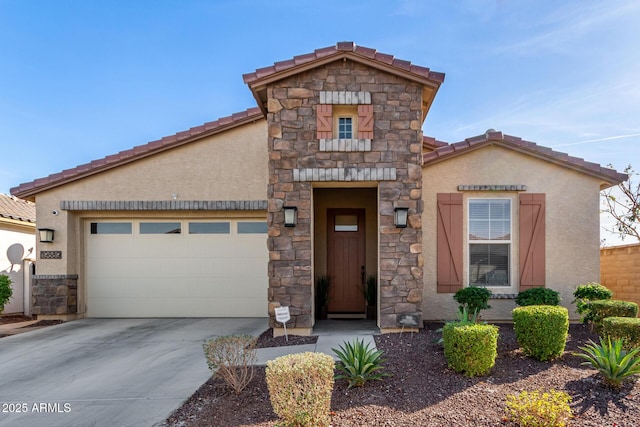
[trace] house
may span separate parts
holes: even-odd
[[[11,299],[5,305],[2,314],[30,314],[30,304],[28,303],[30,296],[31,270],[31,263],[35,258],[34,249],[36,245],[35,232],[36,209],[33,203],[0,193],[0,274],[8,276],[12,282],[13,295]]]
[[[360,288],[366,276],[378,276],[377,323],[383,332],[394,331],[408,323],[452,318],[455,308],[453,293],[467,285],[488,286],[495,295],[485,319],[509,320],[515,294],[532,286],[547,286],[560,291],[567,306],[575,285],[599,279],[599,191],[624,180],[626,175],[494,130],[452,145],[422,135],[422,126],[445,75],[350,42],[344,42],[262,68],[243,76],[259,106],[14,188],[12,194],[37,202],[38,225],[55,230],[54,241],[38,244],[38,274],[35,278],[34,314],[63,317],[233,316],[270,316],[272,326],[275,306],[290,307],[290,332],[310,334],[315,319],[315,278],[324,274],[332,277],[328,311],[331,317],[361,317],[366,305]]]

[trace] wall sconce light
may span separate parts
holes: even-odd
[[[44,228],[40,228],[38,229],[40,242],[49,243],[53,242],[54,240],[54,230],[52,229]]]
[[[398,207],[397,206],[394,210],[394,221],[396,228],[405,228],[407,227],[408,217],[408,208]]]
[[[297,207],[285,207],[287,206],[283,207],[284,213],[284,223],[285,227],[294,227],[297,223]]]

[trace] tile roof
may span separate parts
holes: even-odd
[[[425,136],[423,136],[423,147],[430,150],[434,150],[437,148],[449,145],[449,144],[443,141],[437,140],[436,138]]]
[[[0,217],[24,222],[35,223],[36,219],[36,211],[34,203],[12,196],[0,193]]]
[[[499,131],[495,131],[491,129],[484,134],[469,138],[463,141],[439,147],[430,152],[423,154],[423,162],[425,166],[483,147],[491,145],[498,145],[524,153],[566,167],[588,174],[601,179],[612,186],[628,179],[627,175],[586,160],[563,153],[514,136],[506,135]]]
[[[24,198],[30,197],[46,189],[52,188],[97,173],[173,148],[177,147],[246,123],[264,119],[259,108],[254,107],[242,112],[236,113],[172,135],[102,158],[46,177],[37,179],[31,182],[21,184],[10,190],[13,195]]]
[[[339,42],[334,46],[330,46],[318,49],[311,53],[296,56],[291,59],[274,63],[273,65],[258,69],[255,72],[242,75],[244,82],[248,84],[307,64],[313,62],[333,56],[340,56],[347,52],[353,55],[384,66],[389,66],[403,72],[407,72],[415,75],[419,77],[441,83],[444,81],[444,73],[432,71],[428,68],[420,66],[414,65],[409,61],[398,59],[392,55],[378,52],[374,49],[361,46],[357,46],[354,42]]]

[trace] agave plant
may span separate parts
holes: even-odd
[[[336,368],[343,373],[336,375],[335,379],[348,379],[348,388],[355,387],[360,387],[364,385],[366,381],[373,380],[379,380],[389,375],[380,371],[384,368],[380,365],[384,361],[382,358],[383,352],[369,347],[369,343],[365,344],[363,340],[356,340],[352,342],[346,342],[337,349],[332,349],[339,359],[341,363],[337,364]]]
[[[590,340],[586,346],[579,349],[585,353],[577,353],[576,355],[586,360],[582,365],[590,365],[602,374],[605,386],[615,389],[620,389],[624,380],[636,374],[640,374],[640,348],[636,348],[628,352],[623,349],[623,341],[620,339],[616,339],[612,342],[609,338],[606,343],[601,337],[599,345]]]

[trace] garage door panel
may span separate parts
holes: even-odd
[[[213,234],[187,234],[183,225],[183,235],[154,235],[134,233],[130,235],[88,235],[86,248],[87,314],[91,317],[263,317],[267,315],[267,272],[268,254],[265,235],[252,236],[232,234],[227,235]],[[138,230],[136,221],[132,220],[134,230]]]

